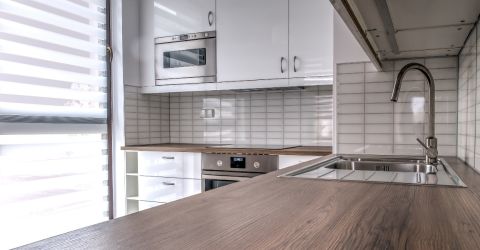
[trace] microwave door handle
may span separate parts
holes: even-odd
[[[250,179],[249,177],[242,177],[226,176],[222,176],[206,175],[202,175],[202,179],[222,180],[231,181],[242,181]]]

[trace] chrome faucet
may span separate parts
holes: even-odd
[[[391,101],[396,102],[398,99],[400,89],[402,81],[405,75],[409,70],[414,69],[418,70],[426,77],[429,87],[429,119],[428,123],[429,127],[429,131],[424,144],[418,137],[417,140],[425,149],[426,157],[426,164],[432,166],[432,165],[436,167],[438,163],[437,159],[438,155],[437,144],[437,140],[435,136],[435,89],[434,80],[430,72],[424,65],[417,63],[409,63],[402,68],[397,76],[391,97]],[[434,167],[431,171],[435,172]]]

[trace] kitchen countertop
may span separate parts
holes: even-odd
[[[370,249],[374,248],[387,249],[480,249],[480,175],[456,158],[445,158],[468,186],[467,188],[348,182],[286,178],[276,178],[278,174],[287,172],[321,160],[317,159],[242,182],[237,183],[110,221],[88,227],[28,245],[25,248],[58,249],[232,249],[240,248],[245,249],[327,249]]]
[[[218,148],[213,148],[210,146],[218,146],[218,144],[181,144],[170,143],[166,144],[139,145],[131,146],[123,146],[121,150],[132,151],[150,151],[173,152],[190,152],[213,153],[254,153],[261,154],[284,155],[306,155],[321,156],[328,155],[332,153],[332,148],[327,146],[300,146],[291,148],[283,149],[270,149],[248,148],[230,148],[226,147]]]

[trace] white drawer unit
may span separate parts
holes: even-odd
[[[138,152],[130,151],[126,151],[126,199],[127,213],[133,213],[145,209],[193,195],[201,192],[201,153],[175,152],[152,152],[142,151]]]
[[[155,177],[139,176],[138,183],[138,199],[146,201],[163,202],[165,203],[170,202],[202,192],[201,191],[201,181],[193,179],[187,179],[169,178]]]

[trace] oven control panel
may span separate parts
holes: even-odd
[[[202,156],[202,169],[207,170],[227,171],[250,172],[267,173],[278,169],[278,155],[257,155],[225,154],[203,153]]]

